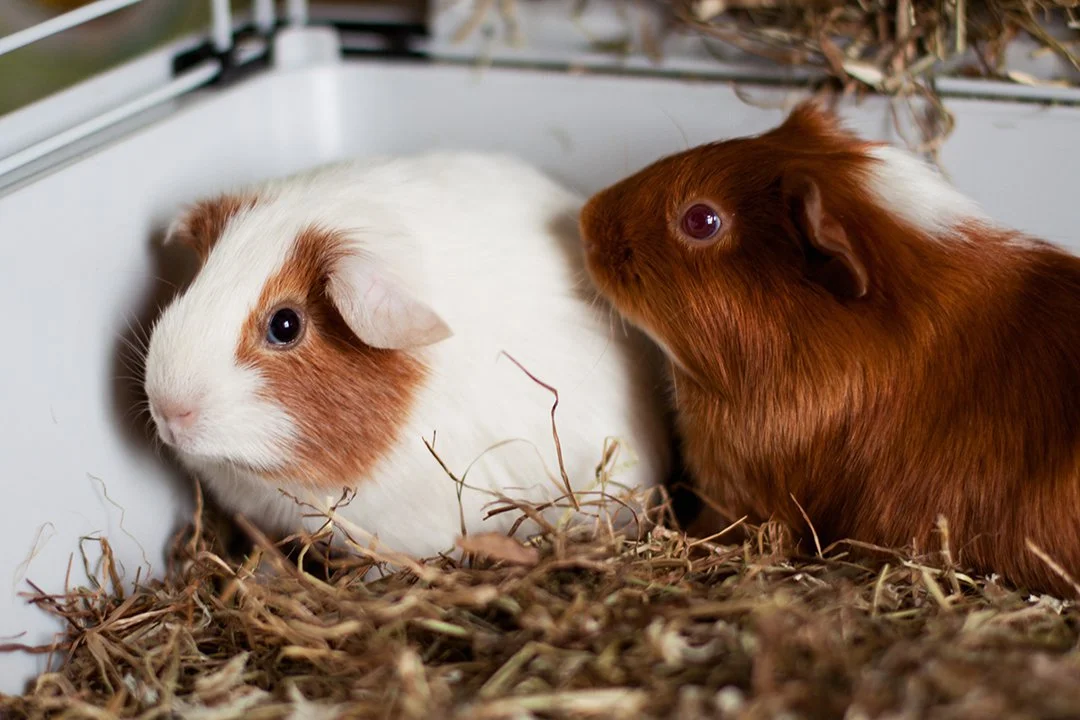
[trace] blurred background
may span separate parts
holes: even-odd
[[[541,64],[625,66],[641,71],[666,65],[667,70],[720,74],[736,70],[773,79],[830,78],[845,92],[935,97],[943,77],[962,95],[973,91],[957,84],[972,78],[993,80],[1008,87],[994,92],[1080,102],[1080,0],[697,0],[622,0],[606,3],[570,0],[315,0],[309,3],[310,22],[338,26],[344,52],[364,48],[364,23],[390,21],[424,25],[434,58],[483,61],[493,57]],[[0,56],[0,116],[177,41],[204,37],[210,26],[212,0],[129,0],[132,5]],[[91,4],[95,0],[0,0],[0,38]],[[229,0],[235,23],[245,23],[252,15],[252,0]],[[286,0],[276,1],[278,19],[286,16]],[[11,136],[0,138],[0,154]],[[13,152],[21,143],[8,142]]]
[[[206,27],[209,19],[211,5],[205,0],[146,0],[73,29],[0,56],[0,115],[65,88],[153,49]],[[0,36],[8,35],[88,4],[92,0],[0,0]],[[236,11],[249,11],[250,0],[235,0],[231,3]]]
[[[54,36],[0,56],[0,115],[4,114],[75,84],[89,77],[196,32],[205,31],[210,19],[211,0],[144,0],[138,3]],[[0,37],[28,28],[56,16],[89,4],[94,0],[0,0]],[[346,19],[368,6],[387,6],[388,2],[366,2],[362,0],[323,0],[311,3],[312,17]],[[234,17],[245,17],[251,13],[251,0],[231,0]],[[427,4],[419,0],[398,0],[394,5],[413,11]],[[279,18],[284,14],[284,3],[278,3]]]

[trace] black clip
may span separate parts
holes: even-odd
[[[225,51],[218,51],[211,40],[205,41],[193,49],[180,53],[173,60],[172,67],[173,75],[177,76],[210,59],[217,59],[221,65],[221,71],[207,85],[226,85],[269,66],[272,60],[273,36],[284,23],[278,22],[270,32],[261,32],[252,24],[244,25],[233,33],[231,46]],[[252,39],[259,39],[265,46],[263,51],[242,62],[238,61],[238,52],[242,46]]]
[[[216,50],[211,40],[207,40],[194,48],[179,54],[173,60],[172,68],[174,77],[210,59],[219,60],[222,69],[207,85],[226,85],[269,66],[272,61],[274,35],[286,24],[279,20],[269,32],[261,32],[252,24],[247,24],[234,32],[231,46],[224,52]],[[426,59],[426,53],[412,47],[413,38],[427,38],[429,34],[427,25],[423,23],[392,23],[341,21],[312,21],[311,26],[327,26],[335,28],[347,40],[349,35],[375,36],[380,40],[374,48],[364,47],[342,41],[342,55],[402,59]],[[241,62],[236,57],[241,44],[252,39],[260,39],[265,45],[265,49],[260,53]]]
[[[429,29],[425,23],[364,22],[340,20],[321,23],[334,27],[343,35],[342,53],[347,56],[358,56],[401,59],[427,59],[426,53],[413,47],[411,42],[416,38],[429,38]],[[380,40],[375,47],[364,47],[357,44],[348,42],[349,35],[374,36]]]

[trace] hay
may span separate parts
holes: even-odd
[[[1066,80],[1041,80],[1008,67],[1006,51],[1022,34],[1032,39],[1042,53],[1053,53],[1073,69],[1080,70],[1080,1],[1069,0],[659,0],[669,8],[673,28],[725,44],[780,65],[810,69],[824,75],[826,89],[846,96],[869,93],[924,101],[929,106],[918,121],[921,138],[912,149],[935,154],[953,129],[956,122],[941,100],[934,81],[939,76],[976,77],[1026,85],[1069,86]]]
[[[656,9],[659,23],[644,22],[640,28],[624,11],[625,35],[614,38],[592,38],[580,22],[589,7],[588,0],[573,2],[573,17],[594,52],[618,56],[641,55],[655,62],[663,60],[663,42],[672,32],[702,39],[707,50],[723,63],[732,61],[732,51],[776,65],[808,71],[815,91],[833,98],[879,94],[904,102],[919,135],[906,141],[913,150],[935,156],[956,125],[937,89],[936,79],[947,76],[984,79],[1027,86],[1076,86],[1080,64],[1080,0],[646,0],[641,4]],[[515,10],[517,0],[474,0],[472,12],[452,36],[457,43],[475,34],[489,17],[498,15],[510,46],[525,43],[529,28]],[[1008,52],[1023,38],[1036,55],[1054,54],[1066,70],[1065,77],[1041,79],[1009,66]],[[903,122],[897,117],[897,129],[904,135]]]
[[[881,549],[854,555],[850,543],[799,556],[789,550],[780,527],[751,528],[745,541],[721,545],[742,527],[705,541],[657,525],[640,538],[621,537],[595,526],[549,530],[525,543],[503,537],[470,536],[471,568],[442,557],[376,578],[377,558],[325,557],[318,536],[292,543],[292,559],[245,522],[251,550],[235,556],[226,549],[227,533],[210,527],[204,510],[175,541],[167,576],[126,594],[117,588],[107,545],[97,587],[79,588],[59,598],[38,593],[31,601],[64,621],[67,630],[55,672],[40,677],[26,696],[0,699],[0,715],[15,718],[316,718],[349,717],[454,718],[765,718],[904,718],[1075,717],[1080,710],[1079,611],[1055,599],[1022,597],[991,579],[969,577],[952,565],[949,551],[919,557]]]
[[[1080,71],[1080,3],[1075,0],[858,0],[675,0],[666,2],[679,27],[711,37],[780,64],[816,67],[840,81],[847,89],[859,84],[887,93],[899,93],[944,67],[958,74],[1019,81],[1007,68],[1005,49],[1023,31],[1040,43],[1046,52],[1053,52]],[[1073,31],[1065,42],[1050,30],[1055,21]]]

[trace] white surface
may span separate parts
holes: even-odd
[[[162,547],[189,509],[190,490],[140,442],[127,399],[117,400],[118,375],[126,374],[116,357],[132,316],[148,318],[164,287],[156,277],[176,274],[158,260],[153,241],[181,203],[238,182],[250,181],[350,155],[407,151],[436,147],[515,151],[588,193],[665,154],[701,142],[764,130],[781,120],[784,111],[746,106],[726,84],[455,68],[346,63],[266,75],[222,91],[208,91],[172,115],[0,197],[0,315],[8,346],[0,379],[0,451],[6,462],[0,518],[6,553],[0,560],[0,642],[42,643],[56,628],[18,596],[29,578],[48,591],[61,591],[69,559],[82,535],[103,532],[115,547],[129,580],[143,563],[143,548],[155,571],[162,569]],[[1080,250],[1075,227],[1080,110],[952,100],[959,127],[942,154],[946,171],[998,219]],[[44,658],[0,655],[0,690],[15,691]],[[884,137],[891,123],[883,101],[874,99],[851,115],[855,127],[873,137]],[[786,97],[781,91],[757,89],[753,97],[778,106]],[[41,531],[37,554],[24,566]]]
[[[165,85],[172,80],[172,57],[191,42],[186,41],[171,44],[159,51],[95,76],[64,91],[51,95],[31,104],[0,116],[0,159],[6,158],[38,142],[45,140],[78,124],[130,102]],[[8,179],[0,174],[0,185]]]
[[[67,147],[80,140],[155,106],[202,86],[216,76],[221,70],[220,62],[211,58],[186,71],[160,88],[122,104],[63,131],[50,136],[22,150],[0,160],[0,175],[19,169],[59,149]]]
[[[339,35],[334,29],[327,27],[289,26],[282,29],[274,38],[273,65],[280,70],[290,70],[337,62],[341,59],[341,48]]]

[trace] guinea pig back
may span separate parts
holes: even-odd
[[[1073,593],[1073,588],[1028,548],[1029,540],[1075,575],[1080,569],[1080,260],[1060,248],[999,225],[923,162],[901,150],[861,139],[813,103],[803,103],[770,132],[701,146],[662,159],[589,198],[580,216],[588,269],[597,288],[662,348],[671,361],[680,435],[687,463],[703,495],[730,518],[780,519],[806,539],[809,519],[822,543],[846,539],[935,552],[938,515],[948,520],[951,553],[970,568],[999,574],[1028,589]]]

